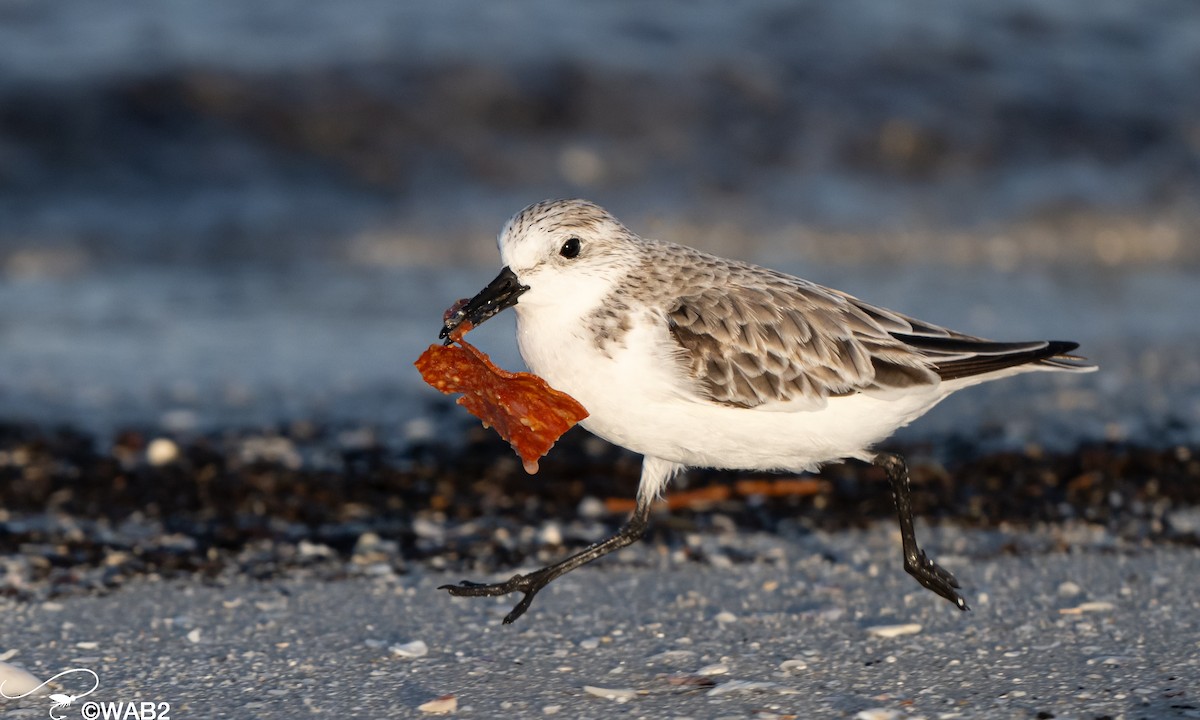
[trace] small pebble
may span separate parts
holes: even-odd
[[[419,711],[432,714],[444,714],[451,713],[457,710],[457,700],[456,696],[452,694],[448,694],[429,701],[418,706]]]
[[[696,671],[696,674],[702,676],[709,676],[727,674],[729,671],[729,667],[722,663],[717,663],[705,666]]]
[[[1106,601],[1092,601],[1083,603],[1075,607],[1069,608],[1063,608],[1059,610],[1059,614],[1070,615],[1077,615],[1089,612],[1105,612],[1115,609],[1115,605]]]
[[[1081,587],[1077,584],[1071,581],[1065,581],[1060,584],[1057,591],[1059,596],[1066,597],[1075,597],[1082,593]]]
[[[726,624],[736,622],[738,619],[736,615],[728,611],[722,611],[715,616],[715,620],[719,623]]]
[[[157,438],[150,442],[146,449],[146,457],[149,464],[158,467],[164,466],[175,462],[179,456],[179,449],[175,442],[166,438]]]
[[[636,697],[636,691],[631,688],[608,688],[595,686],[585,685],[583,689],[585,693],[595,696],[615,700],[622,702],[627,701]]]
[[[297,546],[299,557],[304,559],[317,558],[328,558],[335,557],[336,553],[332,548],[325,544],[312,542],[305,539],[301,539]]]
[[[542,708],[543,715],[553,715],[558,713],[562,709],[562,705],[547,705]]]
[[[866,630],[869,634],[879,637],[889,638],[920,633],[923,630],[922,625],[915,623],[909,623],[905,624],[885,625],[879,625],[867,627]]]
[[[201,630],[198,628],[196,628],[187,633],[186,637],[189,642],[193,643],[199,643],[201,640]]]
[[[808,668],[808,663],[801,659],[789,659],[780,664],[779,668],[784,671],[789,671],[804,670]]]
[[[423,657],[428,654],[428,646],[423,640],[417,640],[406,643],[394,645],[389,649],[392,655],[402,658],[410,659]]]
[[[901,712],[895,709],[883,708],[873,708],[858,712],[854,717],[854,720],[896,720],[901,717]]]
[[[442,541],[445,536],[445,528],[443,524],[434,522],[420,515],[413,519],[412,530],[418,537],[438,541]]]
[[[563,544],[563,537],[561,529],[558,524],[552,522],[543,526],[539,534],[539,540],[541,544],[553,546],[558,546]]]
[[[697,655],[696,651],[686,650],[670,650],[659,653],[647,658],[647,663],[661,664],[678,667],[686,665],[690,665],[692,661]]]
[[[581,649],[592,650],[597,649],[600,643],[600,638],[591,637],[580,641],[579,645]]]

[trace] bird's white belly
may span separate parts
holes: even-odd
[[[689,381],[680,376],[663,343],[650,329],[634,328],[619,347],[610,347],[611,354],[603,353],[591,337],[578,330],[543,332],[544,328],[521,323],[518,333],[520,350],[531,370],[581,403],[590,414],[581,424],[598,436],[632,451],[688,466],[754,470],[810,470],[823,463],[848,458],[868,458],[869,448],[926,411],[945,395],[937,390],[885,399],[859,394],[831,399],[820,409],[773,411],[732,407],[689,397],[679,389]]]
[[[754,470],[812,470],[824,463],[850,458],[869,459],[872,447],[937,403],[936,397],[915,407],[910,399],[882,400],[863,395],[832,399],[825,409],[788,412],[769,412],[703,403],[651,403],[618,391],[582,402],[592,415],[582,423],[590,432],[631,450],[688,466]]]

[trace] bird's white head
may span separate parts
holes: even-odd
[[[624,273],[637,261],[636,243],[638,239],[607,211],[592,202],[577,199],[544,201],[526,207],[507,222],[497,239],[502,262],[528,290],[523,292],[516,311],[538,307],[570,305],[576,312],[600,302]]]
[[[639,263],[638,238],[603,208],[587,200],[549,200],[530,205],[511,218],[498,236],[497,242],[504,267],[493,281],[448,319],[442,333],[444,338],[466,318],[477,325],[514,304],[519,316],[536,311],[544,320],[554,316],[577,319],[600,304],[627,271]]]

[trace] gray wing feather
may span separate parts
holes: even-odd
[[[1093,367],[1081,359],[1066,354],[1077,344],[1063,341],[1000,343],[962,334],[866,303],[844,293],[777,272],[696,253],[704,275],[691,284],[694,289],[665,304],[668,326],[700,395],[718,403],[750,408],[768,403],[802,401],[817,407],[829,398],[859,392],[883,394],[1033,363],[1059,369],[1087,370]]]
[[[798,279],[773,275],[766,284],[760,276],[750,288],[733,277],[722,287],[709,287],[681,297],[667,310],[668,326],[704,395],[715,402],[744,407],[798,400],[819,404],[831,396],[935,384],[939,381],[932,363],[890,333],[932,330],[924,324],[916,328],[902,316],[861,304],[850,297]]]

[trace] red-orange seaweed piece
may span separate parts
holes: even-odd
[[[487,355],[461,338],[472,328],[470,321],[464,321],[450,335],[451,345],[432,344],[415,363],[425,382],[443,393],[463,393],[457,402],[482,421],[485,427],[492,427],[508,442],[522,459],[526,473],[535,474],[538,469],[538,460],[548,452],[562,434],[588,415],[584,407],[567,394],[552,388],[541,378],[530,373],[505,371],[494,365]]]

